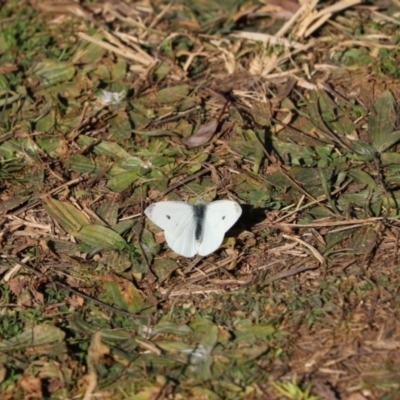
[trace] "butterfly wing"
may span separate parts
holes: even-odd
[[[199,244],[198,245],[198,254],[204,256],[209,254],[218,249],[223,241],[225,233],[233,226],[240,216],[242,212],[242,210],[239,204],[235,202],[227,200],[221,200],[219,201],[215,201],[207,204],[206,209],[203,228],[203,235]]]
[[[146,208],[144,212],[151,221],[164,230],[166,240],[170,248],[178,254],[187,257],[192,257],[197,254],[198,244],[195,239],[196,223],[193,205],[184,202],[174,201],[166,201],[155,203]]]

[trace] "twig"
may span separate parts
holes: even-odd
[[[35,206],[36,205],[44,198],[58,192],[71,186],[77,183],[84,181],[87,177],[79,177],[63,184],[52,190],[46,193],[41,195],[36,199],[30,203],[22,207],[10,214],[12,216],[16,216]]]
[[[164,196],[178,187],[187,183],[209,172],[209,170],[208,169],[204,169],[191,176],[183,180],[180,180],[176,183],[172,185],[167,189],[162,192],[159,196],[159,197],[163,197]]]

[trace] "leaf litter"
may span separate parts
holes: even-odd
[[[0,214],[1,266],[0,391],[3,399],[40,397],[185,398],[395,399],[399,397],[400,333],[398,313],[398,240],[399,166],[398,11],[397,4],[368,5],[356,0],[330,1],[148,2],[19,3],[8,0],[0,11]],[[207,201],[226,197],[241,203],[244,214],[228,233],[221,248],[209,257],[181,258],[167,248],[163,235],[143,218],[144,206],[163,199],[193,201],[200,196]]]

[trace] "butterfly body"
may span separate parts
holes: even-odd
[[[148,218],[165,231],[165,237],[168,244],[172,250],[181,255],[187,257],[192,257],[197,254],[205,256],[218,249],[223,241],[226,231],[230,229],[241,215],[242,211],[240,205],[235,202],[226,200],[220,200],[206,204],[201,202],[194,205],[188,203],[176,201],[167,201],[155,203],[146,208],[145,213]]]

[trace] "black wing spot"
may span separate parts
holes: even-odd
[[[223,220],[227,217],[225,216],[226,215],[222,216],[222,220]]]
[[[172,218],[168,215],[165,216],[169,219],[170,219]]]

